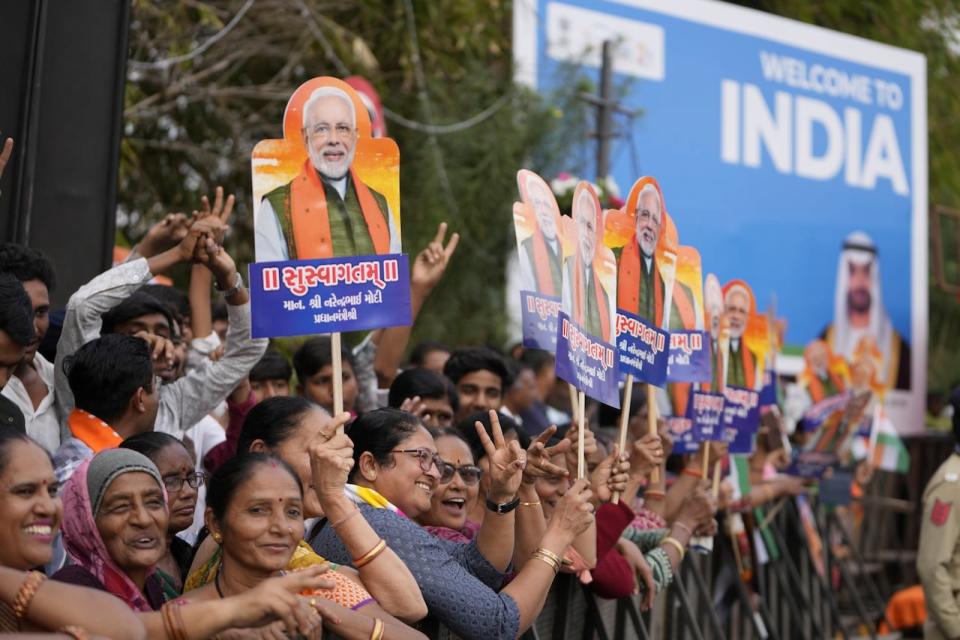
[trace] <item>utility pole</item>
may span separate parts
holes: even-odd
[[[604,179],[610,172],[611,141],[622,134],[614,131],[613,120],[614,113],[624,114],[631,120],[640,114],[639,110],[634,111],[624,107],[614,98],[613,69],[613,57],[614,42],[606,39],[602,44],[602,61],[600,71],[600,79],[599,96],[582,93],[579,98],[596,107],[596,129],[591,135],[597,139],[596,166],[596,177],[597,181]]]

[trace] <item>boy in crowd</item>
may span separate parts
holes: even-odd
[[[331,343],[329,337],[315,337],[303,343],[293,356],[293,367],[297,375],[297,394],[306,397],[333,414],[334,395],[333,390],[333,365]],[[344,346],[341,349],[343,395],[343,410],[355,414],[359,388],[354,369],[354,360],[351,351]]]
[[[425,368],[413,368],[405,371],[395,378],[389,390],[388,403],[390,407],[402,409],[418,416],[431,431],[451,427],[459,405],[456,390],[444,376]]]
[[[483,411],[500,410],[504,391],[512,382],[508,369],[502,356],[488,347],[479,348],[460,348],[452,352],[444,367],[444,373],[455,385],[458,395],[459,409],[456,416],[458,421],[472,414]]]
[[[106,448],[117,447],[125,438],[153,430],[160,402],[160,381],[153,368],[150,343],[140,338],[118,334],[108,334],[85,344],[65,360],[64,367],[75,405],[67,419],[72,435],[66,438],[54,457],[54,464],[58,480],[63,484],[80,464]]]
[[[292,375],[292,368],[284,355],[275,349],[267,349],[260,361],[250,370],[249,379],[252,393],[257,403],[265,399],[278,396],[290,396],[290,379]]]

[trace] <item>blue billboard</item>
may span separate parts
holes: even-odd
[[[801,365],[799,350],[814,338],[823,337],[837,354],[850,358],[866,334],[878,356],[878,380],[894,390],[887,394],[888,410],[901,431],[921,429],[927,346],[927,179],[925,58],[920,54],[744,8],[708,0],[619,0],[527,0],[515,3],[514,48],[519,80],[547,94],[571,80],[571,65],[596,78],[603,41],[614,43],[614,79],[621,105],[643,114],[617,126],[634,128],[613,148],[612,177],[625,187],[644,174],[656,177],[666,195],[666,204],[684,242],[700,250],[704,273],[714,272],[722,282],[741,277],[750,284],[762,309],[776,301],[776,314],[788,320],[785,338],[788,354],[780,358],[780,368],[796,374]],[[632,143],[634,153],[615,151]]]

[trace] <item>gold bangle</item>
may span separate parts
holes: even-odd
[[[552,559],[556,564],[561,565],[564,559],[559,555],[544,547],[536,548],[536,552],[544,555]]]
[[[679,527],[685,531],[689,536],[693,536],[693,532],[691,528],[685,524],[679,521],[675,521],[672,525]]]
[[[370,640],[381,640],[383,636],[384,630],[384,624],[382,620],[378,618],[374,618],[374,626],[370,636]]]
[[[644,500],[651,501],[657,499],[661,500],[665,499],[666,495],[664,491],[660,490],[648,489],[644,491],[642,496]]]
[[[678,552],[680,557],[680,561],[682,561],[685,555],[685,549],[684,545],[675,538],[671,536],[668,536],[662,539],[661,544],[667,544],[673,546]]]
[[[372,561],[386,549],[386,541],[381,538],[379,542],[369,551],[359,558],[355,559],[353,563],[355,568],[359,569]]]
[[[542,505],[540,501],[537,501],[533,502],[520,502],[520,506],[538,506]]]
[[[531,559],[539,560],[543,562],[549,566],[553,569],[555,575],[559,573],[560,567],[555,559],[543,554],[541,550],[537,550],[531,555]]]
[[[18,620],[24,618],[30,605],[40,586],[46,579],[45,575],[37,571],[31,571],[26,576],[20,586],[12,604],[13,613]]]

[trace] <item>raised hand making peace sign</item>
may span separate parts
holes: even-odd
[[[526,453],[516,440],[505,441],[496,411],[490,410],[491,435],[488,435],[481,421],[475,421],[475,427],[489,462],[490,474],[490,489],[487,498],[494,503],[503,504],[510,502],[514,499],[519,488],[526,463]]]

